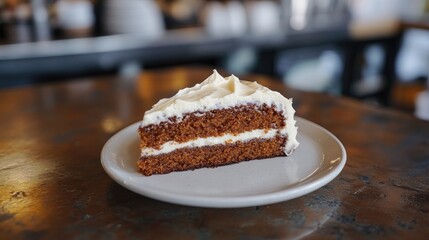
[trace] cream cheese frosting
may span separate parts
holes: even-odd
[[[164,121],[168,121],[168,118],[173,117],[180,121],[185,114],[197,111],[204,112],[216,109],[227,108],[244,104],[250,104],[274,106],[278,111],[282,111],[285,114],[286,132],[289,137],[284,150],[286,155],[290,155],[299,144],[296,139],[297,133],[297,129],[294,118],[295,111],[292,106],[292,99],[287,99],[279,93],[271,90],[255,82],[239,80],[236,76],[232,75],[226,78],[222,77],[215,69],[212,75],[202,82],[193,87],[180,90],[177,94],[170,98],[162,99],[157,103],[148,111],[144,115],[141,128],[153,124],[157,124]]]
[[[229,134],[225,134],[221,136],[217,137],[197,138],[197,139],[181,143],[170,141],[163,144],[160,149],[149,148],[145,148],[141,150],[141,156],[148,156],[168,153],[180,148],[195,147],[211,146],[221,144],[230,144],[241,141],[242,142],[249,141],[256,138],[261,139],[267,139],[272,138],[276,136],[276,134],[281,134],[282,130],[278,129],[272,129],[267,131],[263,129],[257,129],[250,131],[244,132],[237,135]]]

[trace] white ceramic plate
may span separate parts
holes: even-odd
[[[216,168],[205,168],[192,171],[176,172],[164,175],[154,175],[147,177],[137,172],[136,162],[139,158],[139,141],[137,132],[138,122],[120,131],[108,140],[101,153],[101,164],[109,176],[118,183],[128,189],[145,196],[167,202],[191,206],[224,208],[245,207],[263,205],[285,201],[305,195],[325,185],[336,177],[342,170],[346,162],[346,152],[341,142],[332,134],[320,126],[302,118],[297,117],[299,147],[291,156],[244,162]]]

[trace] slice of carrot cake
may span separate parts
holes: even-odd
[[[294,117],[295,111],[292,106],[292,100],[255,82],[240,80],[233,75],[226,78],[215,72],[203,82],[192,87],[180,90],[176,95],[170,98],[161,100],[145,113],[141,124],[139,128],[141,156],[137,163],[140,172],[147,176],[154,174],[163,174],[175,171],[183,171],[206,167],[215,167],[250,160],[290,155],[299,144],[296,139],[297,133]]]

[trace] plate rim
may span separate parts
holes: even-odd
[[[339,163],[335,167],[331,169],[324,175],[315,179],[311,179],[311,176],[315,174],[318,170],[296,183],[292,187],[282,190],[261,194],[255,195],[219,197],[213,196],[205,196],[187,195],[163,191],[158,191],[153,188],[143,188],[130,184],[109,167],[109,158],[108,156],[109,148],[113,143],[116,138],[119,138],[129,132],[130,128],[137,129],[139,122],[134,123],[120,130],[109,138],[109,139],[104,145],[101,152],[101,164],[106,174],[116,182],[125,188],[143,196],[169,203],[195,207],[220,208],[235,208],[259,206],[277,203],[286,201],[303,196],[324,186],[337,177],[343,169],[347,160],[347,154],[344,146],[338,138],[328,130],[317,124],[301,117],[295,116],[295,120],[311,126],[326,134],[334,140],[338,145],[341,151],[341,158]],[[147,177],[142,175],[142,178]]]

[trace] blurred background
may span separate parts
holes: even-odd
[[[162,68],[173,66],[208,66],[214,68],[221,68],[238,75],[253,73],[265,74],[279,79],[289,86],[301,90],[348,96],[377,105],[393,107],[414,114],[420,118],[429,120],[429,0],[231,0],[219,1],[193,0],[0,0],[0,88],[8,88],[50,81],[61,81],[98,75],[116,74],[125,78],[133,78],[147,69]]]

